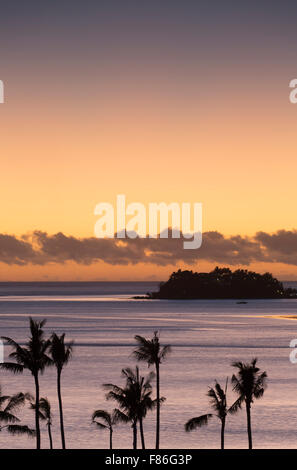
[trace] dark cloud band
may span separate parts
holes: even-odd
[[[71,261],[81,264],[88,265],[101,261],[114,265],[122,265],[142,263],[152,263],[158,265],[173,265],[179,262],[193,264],[200,260],[204,260],[231,265],[248,265],[254,262],[278,262],[290,265],[297,265],[297,231],[280,230],[274,233],[259,232],[254,236],[227,236],[215,231],[204,233],[201,249],[194,250],[183,250],[183,238],[177,239],[159,239],[140,238],[132,239],[117,239],[77,238],[59,233],[52,235],[39,231],[20,237],[12,235],[0,234],[0,262],[12,265],[25,265],[29,264],[42,265],[50,263],[63,263]]]

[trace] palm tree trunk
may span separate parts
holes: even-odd
[[[141,437],[142,449],[145,449],[144,431],[143,426],[143,420],[141,417],[139,420],[140,433]]]
[[[134,421],[132,426],[133,430],[133,449],[136,450],[137,448],[137,423],[138,422]]]
[[[251,407],[250,403],[247,402],[246,404],[247,422],[247,426],[248,440],[249,448],[251,451],[252,447],[252,438],[251,421]]]
[[[51,430],[51,425],[52,424],[48,423],[48,431],[50,446],[51,451],[53,448],[53,444]]]
[[[223,418],[221,424],[221,449],[224,449],[224,439],[225,423],[225,418]]]
[[[65,440],[64,428],[63,415],[62,401],[61,392],[61,372],[62,371],[58,370],[57,377],[57,390],[59,405],[60,423],[61,437],[62,445],[62,449],[66,449]]]
[[[112,437],[113,431],[110,427],[110,450],[112,450]]]
[[[159,363],[156,363],[156,382],[157,396],[157,400],[156,419],[156,449],[159,449],[160,441],[160,378]]]
[[[39,391],[39,387],[38,372],[34,374],[35,388],[35,400],[36,398],[35,407],[35,418],[36,438],[36,448],[39,450],[41,447],[40,425],[39,422],[39,396],[40,392]]]

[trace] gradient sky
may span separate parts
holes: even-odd
[[[19,236],[35,230],[85,237],[92,237],[95,220],[93,213],[96,203],[104,201],[114,203],[117,194],[126,194],[128,202],[202,202],[204,206],[204,230],[216,230],[226,235],[251,236],[260,230],[270,233],[282,229],[295,229],[296,176],[297,172],[296,145],[297,106],[289,103],[289,81],[297,76],[297,4],[291,1],[232,2],[228,1],[119,1],[34,0],[27,1],[3,0],[0,6],[0,77],[5,83],[5,105],[0,105],[1,205],[1,233]],[[107,266],[104,262],[84,267],[72,263],[22,267],[1,263],[0,280],[61,279],[109,279],[166,277],[172,266],[156,270],[156,266]],[[279,263],[256,265],[251,266],[260,270],[267,269],[282,277],[297,278],[297,267]],[[205,269],[214,264],[202,262]]]

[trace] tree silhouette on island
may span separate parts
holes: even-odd
[[[187,270],[183,271],[179,269],[177,272],[173,272],[168,281],[160,283],[158,292],[154,292],[148,293],[146,298],[151,299],[268,299],[291,298],[297,298],[297,289],[285,289],[282,283],[275,278],[269,273],[262,274],[242,269],[232,271],[228,268],[221,268],[217,267],[209,273],[199,273]]]

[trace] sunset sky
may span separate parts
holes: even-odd
[[[289,81],[297,76],[297,4],[291,1],[210,2],[178,1],[51,1],[39,0],[27,2],[1,1],[0,28],[0,78],[5,84],[5,104],[0,105],[1,194],[0,280],[123,280],[164,279],[176,266],[185,267],[188,259],[175,259],[169,264],[125,259],[123,263],[104,260],[104,256],[75,260],[75,256],[64,256],[66,248],[61,249],[61,254],[37,261],[28,255],[15,260],[14,245],[9,245],[5,236],[11,236],[11,242],[35,231],[46,232],[50,238],[61,231],[67,237],[86,240],[94,236],[94,206],[100,202],[115,203],[117,194],[126,194],[128,202],[203,202],[203,232],[218,231],[226,240],[238,235],[247,242],[264,244],[265,256],[254,254],[245,262],[243,256],[232,262],[233,267],[242,266],[261,271],[269,270],[282,279],[297,279],[296,185],[297,163],[296,152],[297,106],[289,103]],[[191,268],[204,270],[227,263],[229,258],[197,251]],[[265,236],[255,239],[256,232],[264,232]],[[279,230],[286,231],[272,237]]]

